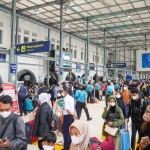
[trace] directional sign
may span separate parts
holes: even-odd
[[[90,71],[88,69],[87,74],[87,76],[90,76]]]
[[[60,68],[60,75],[64,75],[63,74],[64,69],[62,68]]]
[[[6,62],[6,54],[0,54],[0,62]]]
[[[76,64],[76,72],[80,73],[81,71],[81,64]]]
[[[16,73],[16,64],[10,64],[10,73]]]
[[[106,63],[106,68],[126,68],[126,63],[108,63],[107,65]]]
[[[29,43],[20,44],[16,45],[16,55],[23,54],[34,53],[49,52],[51,49],[51,42],[49,41],[43,41],[39,42],[35,42]]]

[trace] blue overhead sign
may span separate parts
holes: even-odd
[[[0,62],[6,62],[6,54],[0,54]]]
[[[49,52],[51,49],[51,42],[49,41],[43,41],[39,42],[34,42],[30,43],[18,44],[16,46],[16,55],[23,54],[34,53]]]
[[[62,68],[60,68],[60,75],[63,75],[64,69]]]
[[[126,63],[108,63],[107,65],[106,63],[106,68],[126,68]]]
[[[10,64],[10,73],[16,73],[16,64]]]
[[[80,73],[81,71],[81,64],[76,64],[76,72]]]

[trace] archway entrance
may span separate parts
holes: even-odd
[[[51,86],[53,84],[58,84],[58,74],[56,72],[52,72],[52,70],[49,74],[49,85]],[[44,81],[45,86],[47,83],[47,76],[46,74]]]
[[[25,84],[26,82],[28,86],[32,85],[37,82],[36,78],[33,72],[29,70],[25,69],[20,71],[17,73],[17,80],[20,81],[24,81]]]
[[[75,81],[76,79],[76,77],[74,73],[70,72],[69,72],[66,77],[65,81]]]
[[[93,77],[93,79],[95,82],[99,81],[99,77],[96,73]]]

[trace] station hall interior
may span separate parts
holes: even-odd
[[[102,81],[107,79],[111,80],[142,79],[150,79],[150,0],[0,0],[0,88],[3,83],[13,83],[17,89],[20,83],[27,82],[31,85],[35,83],[42,84],[51,84],[66,81],[68,82],[76,80],[78,76],[85,77],[85,81],[93,80],[98,81]],[[101,105],[88,106],[93,118],[93,122],[88,122],[90,127],[92,136],[96,136],[101,139],[101,123],[102,121],[101,114],[104,107],[104,101]],[[35,48],[33,52],[27,52],[19,49],[23,46],[42,44],[40,43],[47,42],[50,44],[50,48],[47,50],[41,48],[39,53]],[[37,150],[37,146],[31,144],[28,149]],[[93,129],[94,124],[100,124],[99,130]],[[23,117],[24,121],[28,121],[28,117]],[[85,120],[85,113],[81,119]],[[58,137],[58,140],[62,140],[62,137]],[[118,64],[118,68],[114,66]],[[99,113],[94,113],[95,111]]]

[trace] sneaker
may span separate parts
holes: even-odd
[[[87,118],[87,121],[91,121],[92,119],[93,118],[89,118],[88,120]]]

